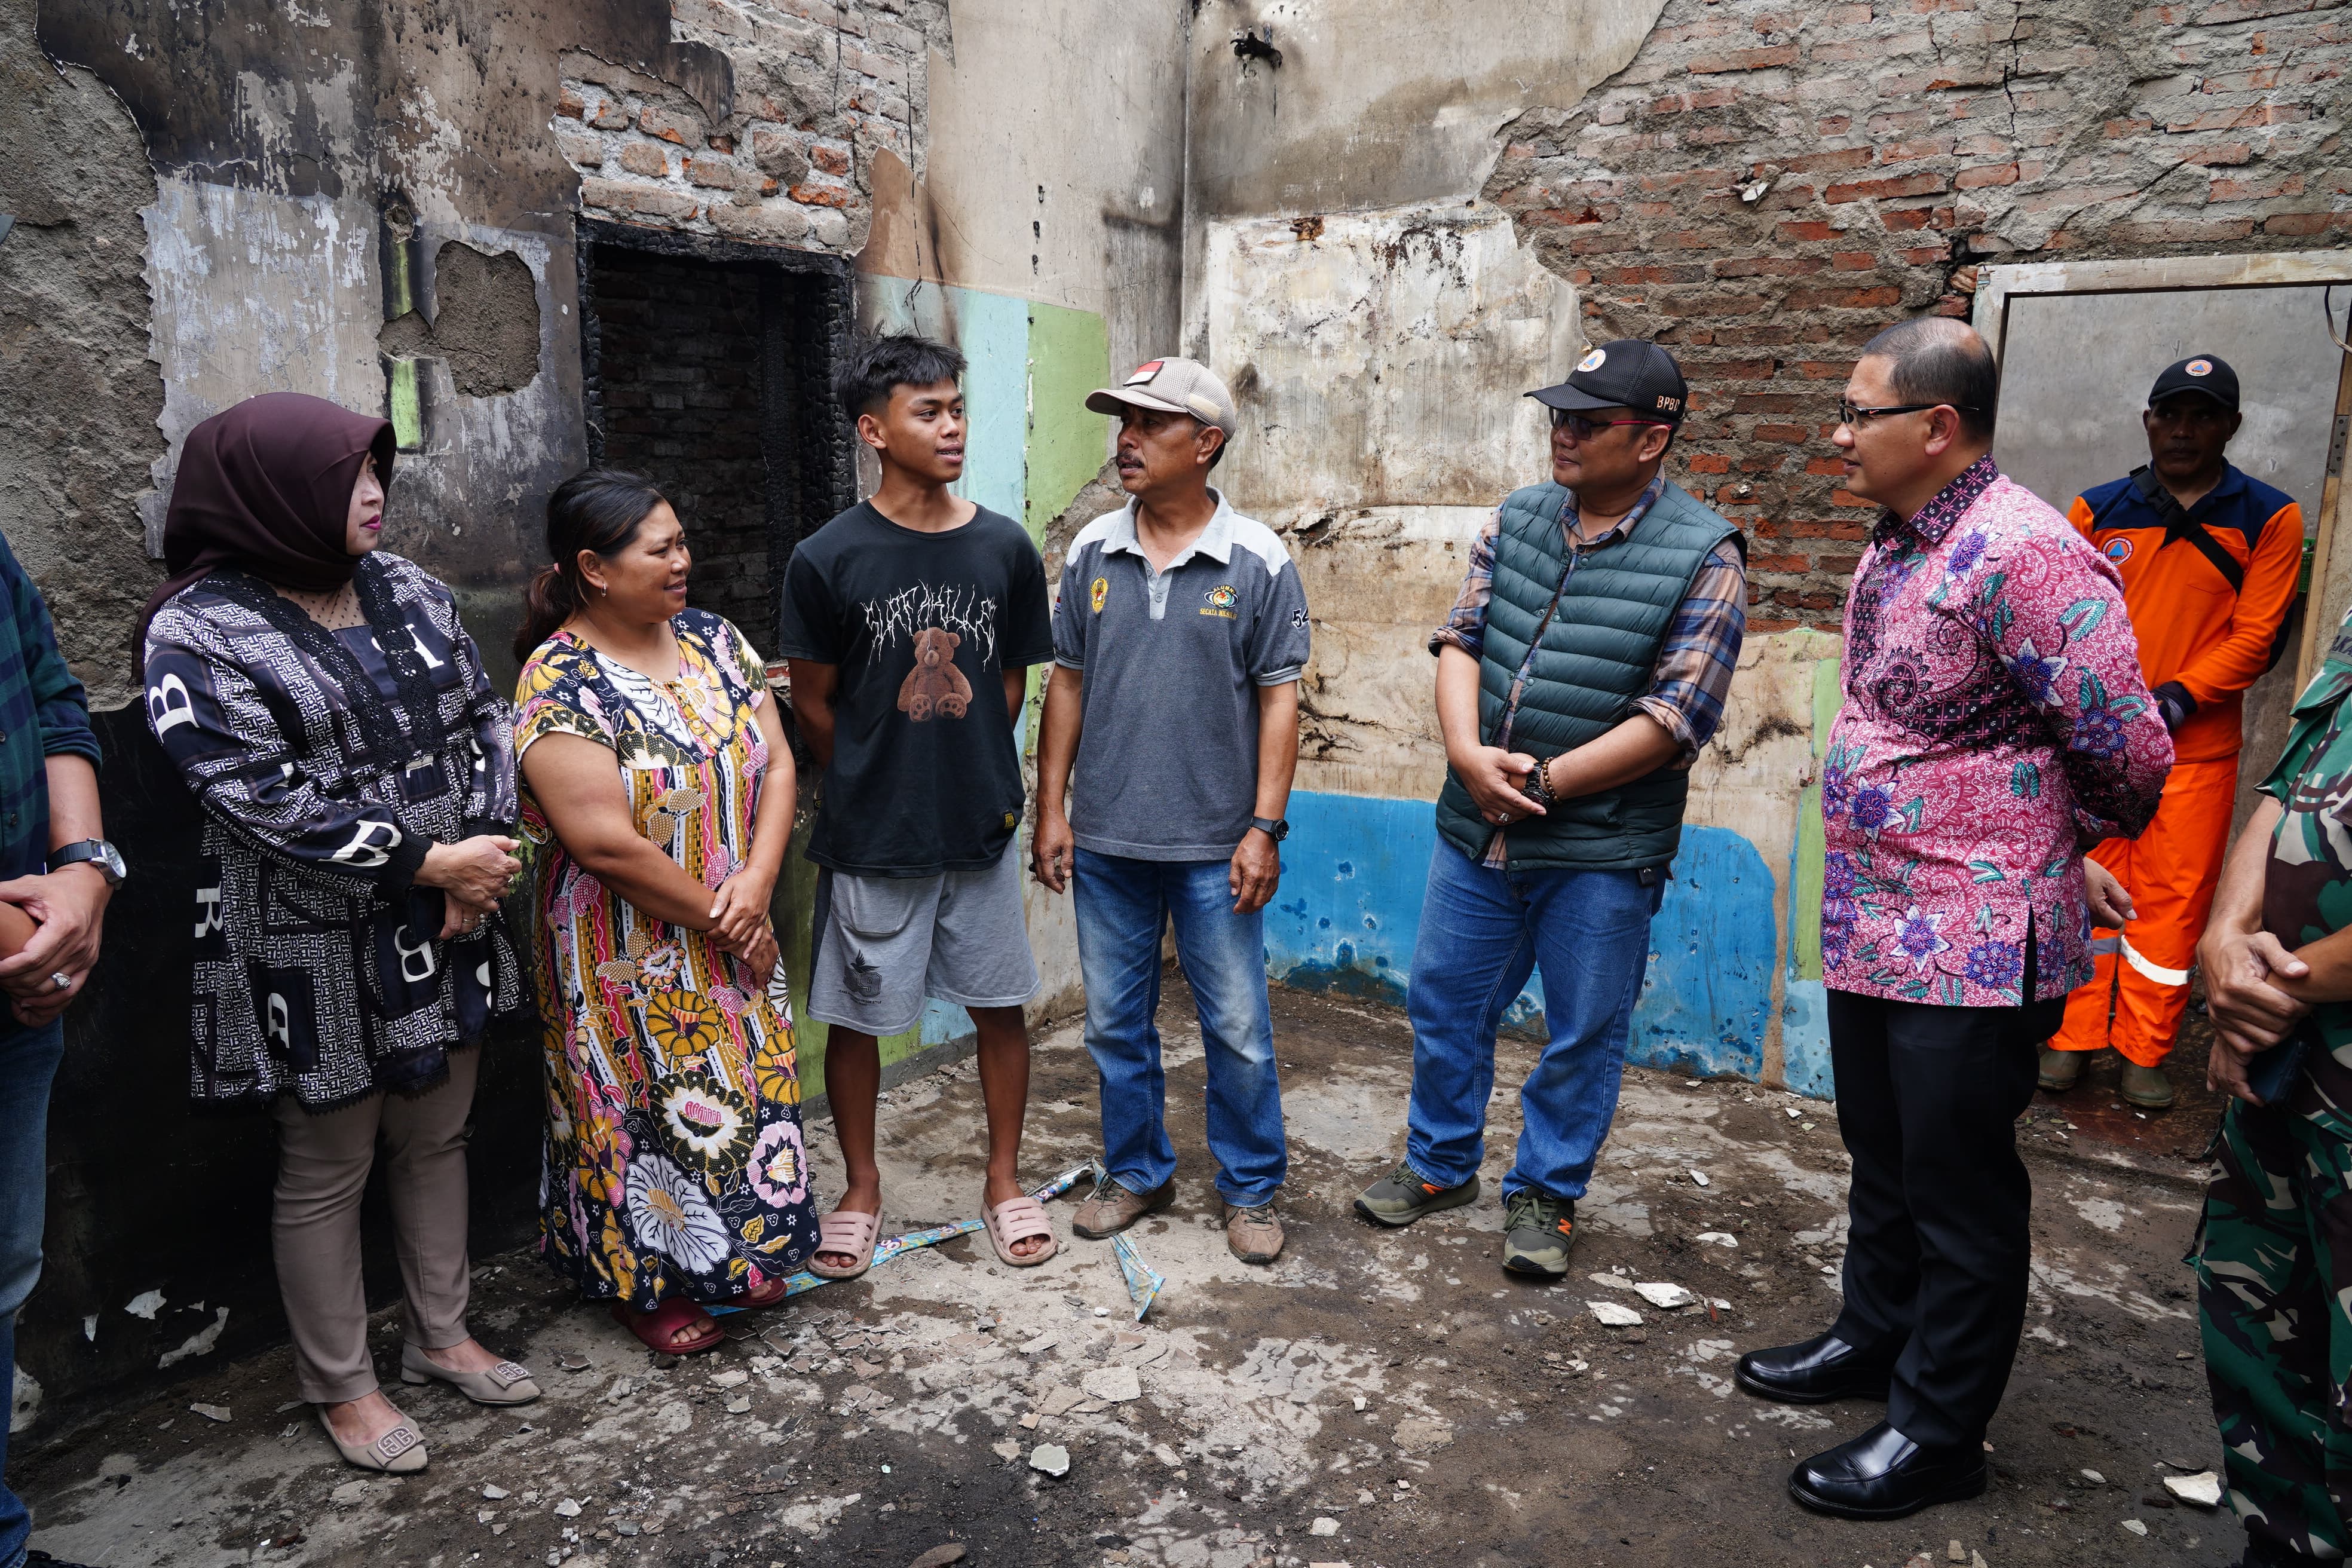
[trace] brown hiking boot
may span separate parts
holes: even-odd
[[[1224,1227],[1230,1249],[1237,1258],[1246,1264],[1260,1265],[1272,1263],[1284,1247],[1286,1237],[1271,1200],[1255,1207],[1241,1207],[1228,1203],[1223,1205]]]
[[[1106,1174],[1097,1184],[1091,1195],[1079,1206],[1072,1221],[1073,1233],[1087,1239],[1106,1239],[1128,1227],[1139,1219],[1170,1205],[1174,1195],[1173,1177],[1150,1194],[1137,1194]]]

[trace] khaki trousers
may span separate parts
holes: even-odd
[[[405,1300],[405,1339],[424,1349],[442,1349],[466,1341],[468,1290],[467,1130],[481,1052],[476,1047],[449,1052],[450,1076],[446,1084],[417,1098],[383,1094],[335,1111],[314,1115],[288,1094],[275,1103],[280,1153],[272,1228],[276,1269],[294,1345],[299,1394],[310,1403],[342,1403],[363,1397],[379,1387],[367,1341],[367,1311],[361,1271],[361,1201],[381,1138]]]

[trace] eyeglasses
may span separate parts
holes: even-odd
[[[1592,419],[1581,413],[1554,408],[1550,410],[1550,424],[1555,430],[1566,428],[1580,441],[1591,439],[1599,430],[1622,426],[1663,426],[1664,422],[1648,419],[1630,418],[1600,421]]]
[[[1926,411],[1939,407],[1952,407],[1960,412],[1977,412],[1976,406],[1935,403],[1874,406],[1859,406],[1843,400],[1839,405],[1842,424],[1851,426],[1877,416]]]

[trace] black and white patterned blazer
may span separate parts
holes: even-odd
[[[290,1091],[311,1111],[333,1110],[385,1090],[417,1093],[446,1079],[447,1050],[480,1041],[490,1019],[523,1005],[517,952],[497,915],[467,939],[441,942],[442,894],[413,883],[429,846],[481,832],[511,832],[517,808],[509,707],[494,691],[447,588],[412,562],[379,551],[363,558],[355,578],[360,604],[401,695],[389,701],[352,650],[266,584],[236,571],[220,571],[173,596],[154,616],[143,651],[148,724],[204,807],[203,871],[191,895],[196,954],[192,1023],[192,1095],[206,1106],[262,1104]]]

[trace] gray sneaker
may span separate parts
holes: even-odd
[[[1138,1194],[1107,1174],[1098,1181],[1091,1195],[1079,1206],[1072,1221],[1073,1233],[1087,1239],[1107,1239],[1147,1215],[1169,1205],[1174,1195],[1173,1177],[1152,1193]]]
[[[1406,1163],[1400,1163],[1393,1172],[1368,1188],[1354,1201],[1357,1213],[1384,1226],[1403,1226],[1434,1212],[1472,1204],[1479,1196],[1480,1184],[1475,1175],[1458,1186],[1443,1187],[1426,1181]]]
[[[1555,1279],[1566,1274],[1572,1246],[1574,1203],[1529,1187],[1510,1194],[1506,1201],[1506,1234],[1503,1266],[1507,1272]]]

